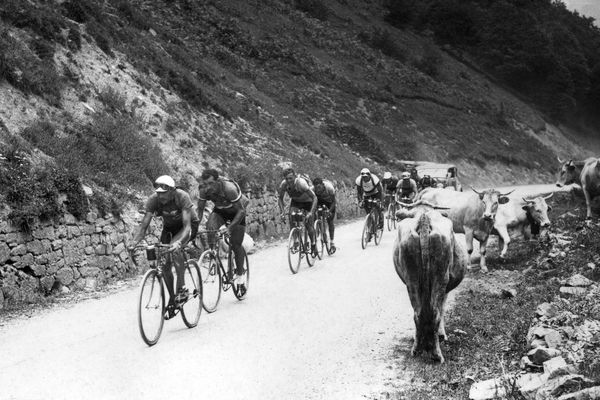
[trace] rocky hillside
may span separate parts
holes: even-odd
[[[474,66],[457,60],[451,48],[439,48],[428,34],[394,28],[383,21],[389,11],[383,1],[340,0],[336,1],[302,0],[237,1],[141,0],[34,1],[6,0],[0,4],[0,133],[5,161],[2,182],[14,186],[3,202],[12,207],[33,202],[30,188],[35,186],[37,199],[70,190],[60,183],[79,179],[97,193],[111,193],[97,202],[102,208],[118,211],[120,200],[131,198],[131,188],[145,189],[157,174],[168,172],[176,176],[184,187],[191,188],[204,166],[217,167],[246,185],[273,187],[283,166],[291,164],[310,173],[348,183],[365,164],[378,172],[400,169],[400,161],[417,159],[457,163],[466,182],[477,185],[551,181],[557,153],[562,157],[591,155],[596,147],[565,128],[547,124],[544,115],[491,81]],[[76,216],[81,192],[69,196],[72,213]],[[53,210],[25,210],[25,215],[52,216]],[[18,176],[32,177],[25,186]]]

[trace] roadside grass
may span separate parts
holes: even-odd
[[[466,278],[451,310],[446,313],[446,329],[449,340],[441,345],[446,362],[441,365],[410,356],[412,338],[394,349],[392,360],[403,365],[404,369],[399,372],[399,380],[410,383],[381,394],[380,398],[421,400],[468,399],[470,386],[475,382],[495,378],[520,371],[519,360],[527,351],[526,335],[534,316],[537,305],[551,300],[559,294],[560,281],[580,272],[592,280],[600,281],[600,273],[585,266],[593,260],[600,261],[600,244],[597,240],[600,234],[600,225],[584,223],[585,209],[580,205],[575,207],[562,196],[560,201],[553,199],[548,202],[554,207],[549,215],[553,225],[550,232],[573,236],[573,240],[564,257],[560,258],[549,257],[551,247],[548,242],[513,242],[509,247],[508,257],[504,260],[499,259],[497,249],[488,249],[488,274],[472,273]],[[590,299],[570,299],[570,311],[576,314],[581,322],[587,318],[600,319],[600,306],[590,305]],[[598,349],[589,349],[579,369],[584,373],[589,374],[592,379],[600,379],[600,364],[598,360]],[[507,392],[506,399],[520,400],[525,398],[514,388],[514,382],[503,382]],[[517,293],[515,297],[503,296],[499,290],[508,286],[514,287]]]

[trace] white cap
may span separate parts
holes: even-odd
[[[168,190],[164,187],[166,186],[172,189],[176,188],[175,187],[175,182],[172,177],[171,177],[167,175],[164,175],[157,178],[154,183],[155,191],[156,192],[165,192]]]
[[[362,174],[370,174],[370,170],[368,168],[364,168],[359,172]]]
[[[383,179],[390,179],[392,175],[391,176],[391,172],[385,172],[383,176]]]
[[[404,178],[408,178],[410,177],[410,173],[406,171],[402,173],[402,177]]]

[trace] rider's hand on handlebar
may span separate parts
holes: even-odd
[[[287,219],[286,216],[286,214],[282,213],[280,216],[280,220],[285,223]]]
[[[179,241],[174,241],[169,248],[169,251],[173,251],[177,250],[181,248],[181,242]]]
[[[358,207],[363,208],[364,206],[364,201],[362,200],[361,199],[358,203]]]

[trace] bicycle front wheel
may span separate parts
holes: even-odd
[[[164,323],[165,301],[164,289],[161,278],[155,269],[150,269],[144,274],[140,286],[138,308],[138,324],[141,336],[145,343],[149,346],[156,344],[160,337]]]
[[[308,246],[310,242],[308,232],[306,228],[304,230],[304,238],[303,242],[305,251],[306,259],[308,266],[310,267],[314,266],[315,262],[316,262],[315,258],[312,253],[312,248]]]
[[[388,231],[390,231],[395,228],[395,213],[394,206],[391,202],[388,207],[387,216],[387,225]]]
[[[212,250],[206,250],[201,255],[198,262],[200,268],[202,280],[202,289],[203,291],[202,302],[204,310],[209,313],[215,312],[220,300],[222,288],[222,277],[220,269],[214,253]]]
[[[298,272],[302,254],[302,244],[300,236],[300,232],[298,228],[293,228],[290,232],[289,236],[288,245],[288,261],[289,267],[292,273],[295,274]]]
[[[375,211],[375,213],[372,218],[373,228],[372,232],[374,237],[375,245],[379,245],[381,241],[381,240],[384,230],[383,226],[381,224],[381,228],[379,228],[380,224],[380,220],[381,216],[378,211]]]
[[[324,245],[325,239],[323,235],[323,230],[322,221],[318,219],[315,223],[314,227],[315,231],[315,237],[317,253],[317,256],[321,261],[323,257]]]
[[[245,273],[243,279],[239,278],[232,283],[232,289],[235,296],[238,300],[243,300],[248,292],[249,284],[249,274],[250,276],[249,268],[249,264],[248,257],[246,253],[244,248],[240,249],[244,252],[244,265]],[[229,270],[234,270],[235,263],[234,259],[234,254],[232,250],[230,250],[228,256]]]
[[[371,214],[369,213],[365,219],[365,221],[362,233],[361,242],[362,249],[364,249],[367,247],[367,243],[370,241],[371,235],[370,229],[371,227]]]
[[[189,295],[188,299],[181,307],[181,314],[184,324],[189,328],[195,327],[198,323],[203,306],[203,292],[201,272],[196,261],[194,260],[189,260],[184,271],[184,281],[185,286],[189,291]]]

